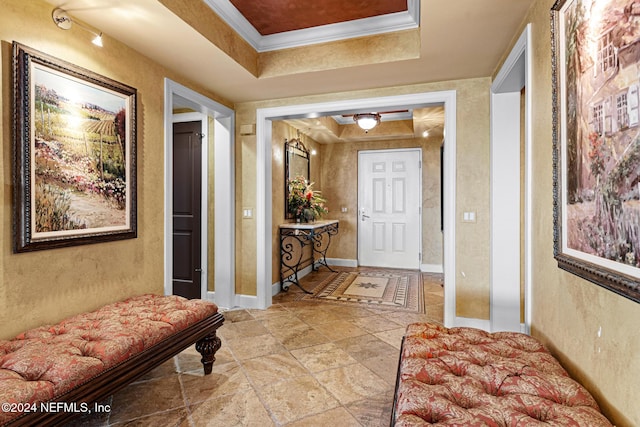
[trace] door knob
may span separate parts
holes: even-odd
[[[197,272],[202,272],[202,268],[195,268],[194,271]]]
[[[365,221],[365,218],[370,218],[368,215],[362,214],[362,221]]]

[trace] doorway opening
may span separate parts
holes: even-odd
[[[234,307],[235,303],[235,272],[234,201],[235,197],[233,148],[235,119],[232,110],[204,96],[169,79],[165,79],[164,125],[165,129],[164,154],[165,158],[164,171],[165,194],[164,213],[165,238],[164,243],[164,291],[167,296],[173,293],[174,262],[174,249],[173,234],[174,228],[173,207],[174,203],[173,190],[174,184],[173,153],[173,121],[202,121],[203,139],[201,158],[202,174],[201,206],[206,214],[202,214],[201,229],[202,252],[201,273],[200,298],[214,301],[221,307]],[[209,193],[213,193],[213,212],[208,212],[204,207],[210,206]],[[210,184],[208,177],[212,177],[213,185]],[[209,161],[209,153],[213,159]],[[213,241],[212,245],[207,243]]]
[[[203,162],[202,147],[205,134],[203,130],[203,124],[202,120],[186,121],[178,121],[174,119],[173,132],[173,207],[172,212],[173,218],[173,289],[172,294],[191,299],[202,297],[202,261],[206,260],[207,246],[202,240],[203,234],[206,238],[207,233],[202,231],[203,223],[202,166]]]
[[[532,235],[531,188],[532,181],[531,152],[531,57],[530,40],[531,24],[528,24],[496,77],[491,89],[491,204],[490,329],[494,331],[518,331],[529,332],[530,319],[532,271],[531,252]]]
[[[256,124],[257,151],[256,156],[257,190],[255,220],[256,218],[257,256],[256,274],[257,278],[257,308],[266,308],[271,305],[272,291],[271,281],[272,273],[272,176],[271,163],[272,121],[298,117],[316,117],[325,115],[340,114],[358,109],[378,110],[400,108],[419,108],[432,105],[444,105],[445,115],[445,130],[446,140],[444,152],[443,178],[444,246],[445,314],[445,325],[453,326],[455,318],[455,210],[456,152],[456,91],[448,91],[434,92],[330,102],[258,109]]]

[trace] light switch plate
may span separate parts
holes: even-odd
[[[463,222],[475,223],[476,221],[476,212],[464,212],[463,215]]]

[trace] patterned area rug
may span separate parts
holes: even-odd
[[[340,271],[332,274],[326,279],[315,287],[313,298],[320,298],[336,302],[357,303],[384,308],[402,309],[418,313],[424,313],[424,301],[422,277],[420,272],[412,271]]]

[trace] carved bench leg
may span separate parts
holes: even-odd
[[[204,369],[204,374],[207,375],[211,373],[213,364],[215,361],[215,353],[220,349],[221,345],[221,341],[219,337],[218,338],[215,331],[196,342],[195,348],[202,356],[201,362],[202,362]]]

